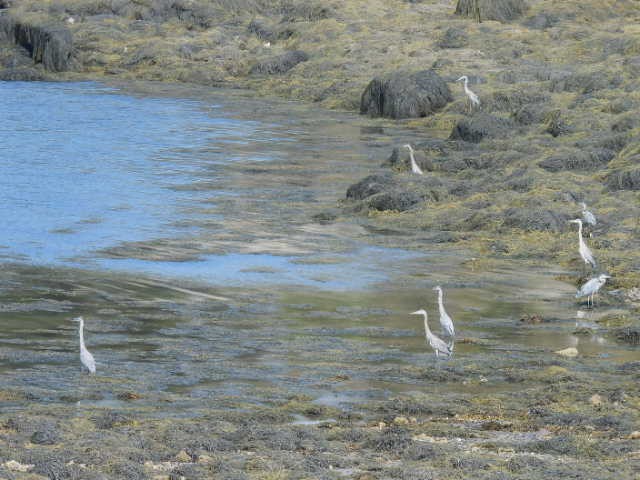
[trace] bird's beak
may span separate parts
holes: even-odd
[[[414,311],[416,312],[412,312],[409,314],[415,315],[419,315],[423,312],[419,311]]]
[[[461,77],[457,79],[456,82],[463,80],[463,77]]]

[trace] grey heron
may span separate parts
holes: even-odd
[[[598,292],[602,286],[606,283],[606,280],[611,278],[610,275],[602,274],[589,280],[580,288],[576,294],[576,298],[587,297],[587,305],[591,304],[592,307],[594,303],[594,297]]]
[[[425,334],[427,341],[435,353],[436,357],[442,354],[448,357],[452,354],[452,350],[453,346],[448,344],[431,332],[431,331],[428,325],[428,317],[427,312],[423,309],[410,313],[413,315],[423,315],[424,319]]]
[[[477,95],[472,91],[468,87],[468,78],[465,74],[455,81],[457,82],[464,81],[464,91],[467,96],[469,100],[469,108],[476,106],[476,107],[480,105],[480,101]]]
[[[79,323],[79,332],[80,354],[80,358],[81,362],[88,370],[92,374],[96,373],[96,369],[95,362],[93,355],[88,351],[85,345],[83,332],[84,326],[84,322],[83,317],[77,317],[72,320]]]
[[[423,175],[423,171],[421,169],[417,164],[415,160],[413,148],[408,144],[407,144],[403,146],[409,150],[409,151],[412,173],[420,175]]]
[[[585,224],[588,224],[592,226],[596,226],[597,222],[596,218],[593,213],[588,210],[586,204],[587,203],[581,202],[580,204],[582,208],[582,219]]]
[[[437,286],[432,289],[438,292],[438,302],[440,318],[440,323],[442,328],[446,335],[452,338],[455,336],[455,332],[453,322],[451,318],[447,313],[444,308],[443,301],[443,291],[441,286]]]
[[[585,264],[590,264],[594,268],[598,267],[591,251],[584,241],[582,234],[583,223],[581,219],[575,219],[573,220],[569,220],[569,223],[578,223],[579,252]]]

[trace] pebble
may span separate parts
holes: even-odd
[[[22,464],[14,460],[11,460],[4,463],[3,466],[10,471],[19,472],[27,472],[33,468],[34,468],[34,465],[26,464]]]
[[[602,398],[599,394],[595,394],[591,396],[589,401],[593,406],[598,407],[602,406],[603,403]]]
[[[184,463],[188,463],[193,461],[191,457],[185,450],[181,450],[176,456],[176,461]]]
[[[570,347],[565,349],[556,351],[553,353],[567,357],[575,357],[579,354],[577,349],[573,347]]]
[[[394,418],[393,423],[397,425],[407,425],[410,423],[408,419],[406,417],[402,416],[399,416]]]
[[[633,431],[629,436],[630,439],[636,440],[640,439],[640,431]]]

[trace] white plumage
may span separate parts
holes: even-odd
[[[73,321],[79,322],[79,334],[80,354],[80,358],[81,362],[88,370],[92,374],[96,373],[96,368],[95,361],[93,356],[87,349],[85,345],[83,332],[84,326],[84,322],[83,317],[78,317],[73,319]]]
[[[460,77],[457,81],[464,81],[464,91],[468,98],[471,106],[478,106],[480,105],[480,101],[477,95],[472,91],[468,88],[468,77],[465,75]]]
[[[582,215],[584,223],[594,226],[596,226],[597,222],[596,218],[594,214],[588,210],[586,205],[583,201],[581,204],[582,210]]]
[[[407,144],[403,146],[409,150],[409,151],[411,166],[412,171],[414,174],[423,175],[423,171],[421,169],[417,164],[415,160],[413,148],[408,144]]]
[[[576,294],[576,298],[579,298],[587,296],[587,302],[593,305],[594,296],[597,294],[601,287],[605,284],[607,279],[611,278],[610,275],[602,274],[597,277],[592,278],[585,283],[578,291]]]
[[[428,317],[427,312],[423,309],[410,313],[413,315],[423,315],[424,319],[425,335],[428,343],[434,351],[437,358],[441,354],[442,354],[448,357],[452,354],[452,345],[448,344],[431,332],[428,325]]]
[[[591,251],[584,241],[582,234],[582,220],[580,219],[569,220],[570,223],[577,223],[579,227],[578,233],[579,245],[579,252],[585,264],[590,264],[594,268],[598,267]]]
[[[440,323],[444,333],[448,336],[452,338],[455,336],[455,332],[453,322],[451,318],[447,313],[444,308],[443,301],[443,289],[439,286],[437,286],[432,289],[438,292],[438,302],[440,318]]]

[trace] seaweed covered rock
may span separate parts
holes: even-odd
[[[406,147],[394,147],[390,156],[386,162],[382,165],[388,165],[397,169],[406,170],[410,171],[411,167],[409,151]],[[433,171],[434,167],[432,162],[425,154],[422,150],[416,149],[414,152],[414,158],[419,167],[424,171]]]
[[[558,232],[564,230],[569,217],[547,209],[533,207],[529,208],[513,207],[504,211],[503,218],[503,227],[518,228],[527,231],[549,231]]]
[[[300,63],[307,61],[309,58],[305,52],[298,50],[289,51],[281,55],[271,57],[256,64],[251,68],[250,73],[253,74],[265,74],[269,75],[286,73]]]
[[[12,42],[25,48],[35,63],[41,63],[46,70],[57,72],[69,70],[70,66],[73,47],[72,33],[64,26],[52,23],[38,25],[19,21],[9,16],[1,16],[0,21],[0,38]]]
[[[427,116],[442,108],[453,99],[450,91],[445,81],[434,70],[425,70],[411,73],[402,71],[380,78],[374,78],[365,89],[361,97],[360,113],[375,116],[382,116],[396,119],[401,118],[414,118]]]
[[[455,27],[451,27],[447,29],[439,40],[437,44],[441,48],[461,48],[465,47],[468,43],[468,36],[465,31]]]
[[[477,18],[476,4],[479,9],[480,20],[494,20],[502,22],[508,22],[517,19],[527,10],[527,6],[524,0],[458,0],[456,7],[455,14],[472,18]]]
[[[367,201],[369,208],[380,211],[406,211],[418,204],[421,200],[420,196],[413,192],[410,192],[398,189],[384,192],[369,197]]]
[[[484,138],[493,138],[506,137],[509,130],[513,129],[513,124],[508,120],[485,113],[477,113],[469,118],[462,118],[454,127],[449,138],[452,140],[461,140],[469,142],[477,143],[481,142]]]
[[[391,174],[388,173],[384,174],[374,174],[366,177],[349,187],[346,194],[347,199],[362,200],[376,194],[389,190],[395,186],[394,180]]]
[[[615,171],[608,175],[607,180],[607,184],[610,190],[640,190],[640,167],[628,170],[621,170]]]
[[[612,150],[604,149],[599,149],[589,152],[579,151],[575,151],[559,155],[553,155],[538,163],[538,166],[550,172],[556,172],[564,170],[592,170],[604,167],[614,158],[615,154]]]

